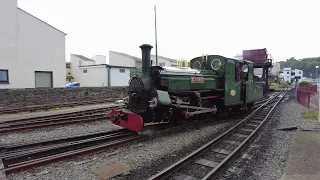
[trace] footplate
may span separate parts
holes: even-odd
[[[110,119],[112,123],[116,125],[124,128],[130,130],[137,132],[141,132],[143,128],[143,121],[140,115],[135,114],[131,112],[124,111],[118,110],[112,110],[110,114]]]

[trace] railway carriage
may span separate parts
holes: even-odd
[[[152,45],[140,45],[142,52],[142,69],[140,73],[135,72],[129,83],[129,87],[126,104],[126,108],[119,110],[112,110],[110,115],[111,123],[133,131],[141,132],[145,126],[166,123],[173,121],[189,120],[202,115],[211,114],[215,114],[232,110],[245,110],[253,106],[254,102],[263,98],[264,94],[264,81],[259,81],[259,77],[254,75],[254,64],[250,61],[234,59],[218,55],[201,56],[191,59],[189,68],[179,68],[171,67],[151,66],[150,55]]]

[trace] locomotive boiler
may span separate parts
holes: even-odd
[[[141,132],[145,126],[166,123],[173,121],[181,121],[189,120],[202,115],[208,114],[216,114],[220,112],[224,112],[229,109],[246,109],[251,107],[254,102],[263,98],[263,82],[256,81],[253,72],[254,67],[252,62],[248,61],[228,58],[218,55],[201,56],[191,59],[189,68],[164,67],[158,66],[151,66],[151,62],[150,53],[153,46],[146,44],[140,46],[142,53],[142,69],[140,73],[130,79],[127,96],[126,107],[120,110],[112,110],[110,114],[110,120],[116,125],[137,132]]]

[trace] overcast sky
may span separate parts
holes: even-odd
[[[154,5],[157,4],[158,48],[158,54],[164,56],[172,58],[179,58],[183,57],[188,59],[205,54],[217,54],[232,57],[246,49],[266,48],[277,62],[292,57],[300,58],[320,56],[320,39],[319,12],[320,2],[316,0],[280,0],[267,0],[263,1],[255,0],[199,0],[195,1],[143,0],[25,0],[18,0],[18,6],[23,9],[66,33],[66,57],[69,62],[70,53],[84,55],[90,58],[97,54],[105,54],[110,50],[122,52],[141,57],[141,52],[139,46],[144,43],[153,44],[152,54],[155,54],[154,17]]]

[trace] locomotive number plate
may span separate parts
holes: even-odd
[[[204,78],[202,77],[191,77],[191,83],[204,83]]]

